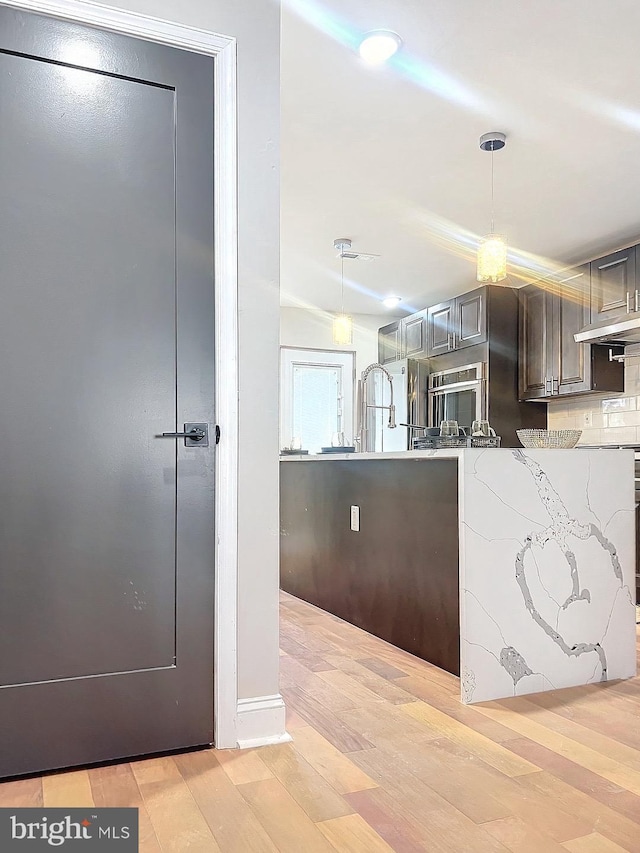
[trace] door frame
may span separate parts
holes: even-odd
[[[216,451],[215,478],[215,525],[216,535],[214,621],[214,741],[217,748],[237,748],[237,709],[238,701],[237,668],[238,527],[237,512],[238,490],[238,420],[237,197],[237,137],[236,38],[132,12],[110,8],[85,0],[0,0],[0,5],[9,6],[213,57],[215,66],[214,189],[215,337],[215,402],[216,420],[221,426],[221,439]]]

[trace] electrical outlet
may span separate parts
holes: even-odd
[[[592,413],[590,412],[587,412],[583,413],[583,426],[586,427],[591,427],[592,423]]]
[[[350,526],[352,531],[359,532],[360,528],[360,510],[359,506],[352,505],[350,515]]]

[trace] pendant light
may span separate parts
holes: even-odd
[[[352,318],[344,313],[344,261],[345,251],[351,248],[352,241],[348,238],[337,238],[333,243],[334,248],[340,252],[341,266],[341,312],[334,316],[332,325],[333,333],[333,343],[337,345],[351,345],[353,334],[353,323]]]
[[[507,275],[507,245],[504,237],[494,233],[494,165],[493,158],[494,152],[504,148],[506,141],[505,133],[498,132],[489,132],[480,137],[480,149],[491,152],[491,233],[480,240],[477,256],[477,281],[482,282],[491,282],[495,283],[505,279]]]

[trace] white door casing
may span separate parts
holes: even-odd
[[[237,747],[238,693],[237,679],[238,515],[238,342],[237,277],[237,133],[236,42],[234,38],[131,12],[110,8],[85,0],[3,0],[1,4],[211,56],[215,59],[214,214],[215,298],[215,406],[217,422],[221,425],[222,434],[216,457],[215,490],[216,495],[215,528],[217,532],[214,619],[215,640],[214,659],[214,739],[217,748]]]

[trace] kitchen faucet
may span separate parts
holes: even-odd
[[[368,409],[383,409],[389,411],[388,428],[396,428],[395,415],[395,408],[393,400],[393,380],[388,370],[379,363],[374,363],[365,368],[358,383],[358,407],[359,417],[356,441],[359,453],[376,449],[370,446],[369,433],[367,426],[367,415]],[[371,404],[367,403],[367,381],[370,374],[376,370],[380,371],[389,379],[390,391],[390,402],[389,406]]]

